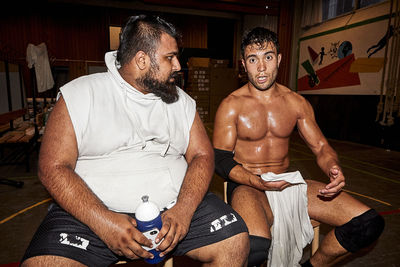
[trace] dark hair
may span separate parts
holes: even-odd
[[[261,27],[256,27],[246,32],[243,36],[241,44],[241,53],[243,58],[245,49],[248,45],[252,45],[255,44],[261,46],[268,43],[272,42],[276,48],[278,55],[280,52],[280,48],[278,40],[276,33],[268,29]]]
[[[137,16],[131,16],[123,28],[120,34],[120,42],[117,54],[117,60],[121,66],[125,65],[128,62],[135,56],[138,51],[142,51],[149,55],[151,59],[154,59],[155,51],[157,50],[162,34],[166,33],[173,37],[178,43],[180,40],[180,35],[172,24],[157,16],[147,15],[139,15]]]

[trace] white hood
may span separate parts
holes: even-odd
[[[129,99],[133,101],[141,101],[136,103],[141,106],[145,105],[149,107],[149,108],[153,108],[154,104],[152,101],[142,101],[145,100],[152,100],[160,102],[163,108],[163,112],[161,114],[165,114],[165,118],[159,118],[167,123],[168,135],[168,139],[165,144],[165,149],[162,150],[160,154],[161,156],[165,156],[170,146],[171,142],[171,135],[169,121],[168,113],[167,104],[162,101],[160,97],[157,96],[152,93],[145,94],[135,88],[130,84],[123,79],[118,70],[120,66],[116,59],[117,55],[117,51],[112,51],[105,54],[105,60],[108,70],[114,78],[121,86],[121,88],[125,97],[125,102],[124,102],[127,113],[131,116],[132,120],[139,125],[139,121],[137,116],[135,112],[128,108],[128,103]],[[134,128],[141,139],[142,145],[143,150],[146,146],[146,139],[144,134],[139,127]]]
[[[134,94],[136,98],[137,97],[145,99],[149,99],[160,100],[160,97],[157,96],[152,93],[150,93],[144,94],[125,81],[121,76],[118,70],[120,67],[119,63],[116,61],[117,51],[110,51],[112,52],[107,52],[105,55],[105,62],[109,72],[111,73],[115,80],[121,84],[128,92]]]

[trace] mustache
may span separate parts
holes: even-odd
[[[176,71],[172,73],[169,75],[169,76],[168,80],[172,78],[176,79],[177,78],[179,77],[179,73]]]

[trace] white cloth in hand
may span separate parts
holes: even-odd
[[[300,266],[299,262],[302,258],[303,248],[308,244],[312,242],[314,234],[308,213],[307,204],[307,185],[304,180],[299,171],[279,174],[270,172],[262,174],[261,179],[268,181],[284,181],[293,184],[281,191],[265,191],[274,216],[274,222],[271,229],[272,237],[272,244],[269,251],[268,266],[279,267]]]

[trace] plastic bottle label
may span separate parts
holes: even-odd
[[[154,246],[150,248],[146,246],[142,246],[146,251],[152,250],[159,246],[161,242],[160,241],[157,245],[155,242],[155,240],[159,232],[159,230],[158,228],[154,228],[142,233],[146,238],[150,239],[153,245]]]

